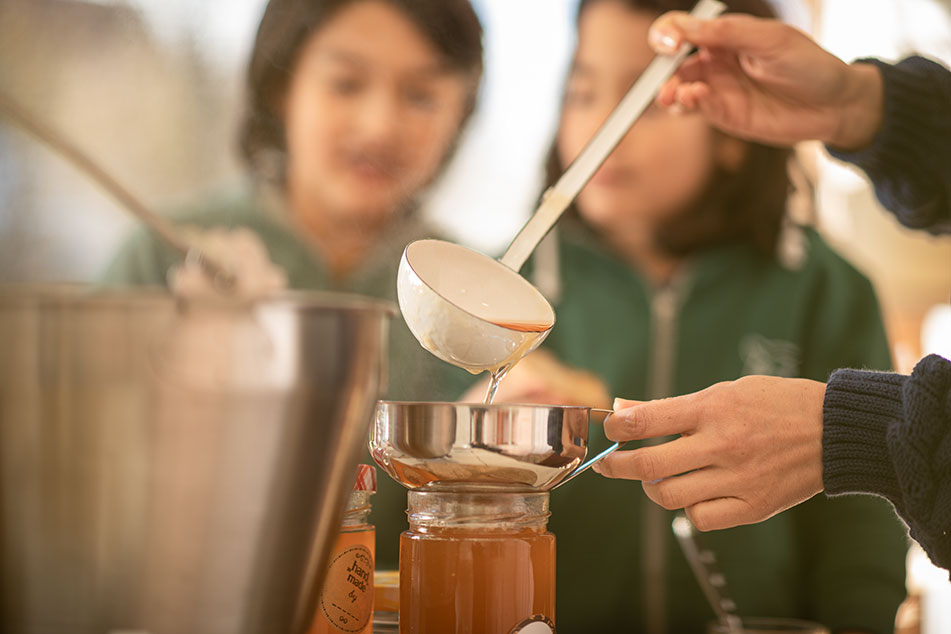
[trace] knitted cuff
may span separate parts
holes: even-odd
[[[893,65],[874,59],[861,59],[856,62],[874,64],[882,74],[885,107],[882,127],[869,147],[857,152],[841,152],[832,147],[827,148],[832,156],[860,167],[876,185],[876,191],[885,206],[897,214],[900,222],[906,226],[938,232],[951,228],[951,220],[942,216],[946,213],[938,197],[914,199],[915,194],[926,191],[929,196],[935,193],[933,188],[920,188],[905,185],[924,178],[926,182],[939,182],[922,171],[943,163],[942,158],[948,156],[947,137],[941,130],[951,131],[951,120],[947,115],[947,97],[938,95],[933,75],[935,63],[920,57],[913,57]]]
[[[902,416],[902,387],[907,377],[898,374],[856,370],[837,370],[831,375],[826,388],[823,410],[823,479],[826,493],[830,495],[846,493],[870,493],[884,496],[900,509],[902,499],[896,476],[889,454],[886,437],[889,422]]]

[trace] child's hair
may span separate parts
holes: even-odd
[[[285,128],[275,106],[286,91],[300,51],[311,35],[324,25],[337,11],[360,0],[269,0],[260,24],[248,68],[248,104],[240,136],[240,149],[245,162],[254,170],[265,164],[276,153],[283,155],[286,149]],[[443,56],[450,67],[472,77],[472,86],[460,130],[474,110],[483,66],[482,26],[469,0],[384,0],[389,4],[401,10],[420,30]]]
[[[716,165],[707,188],[694,203],[658,228],[654,237],[656,245],[672,255],[687,255],[709,246],[735,241],[749,242],[759,253],[770,257],[774,255],[791,186],[787,167],[791,151],[748,141],[745,158],[736,170],[728,170]],[[696,0],[610,0],[621,3],[627,8],[657,16],[671,10],[690,11]],[[741,12],[772,19],[776,14],[766,0],[725,0],[728,12]],[[546,166],[546,187],[552,185],[564,170],[557,153],[557,144],[553,144]],[[580,0],[577,18],[592,4],[609,0]],[[578,217],[576,207],[571,215]]]

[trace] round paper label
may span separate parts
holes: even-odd
[[[342,632],[361,632],[367,625],[372,615],[373,599],[373,589],[372,578],[374,566],[372,554],[369,549],[361,545],[356,545],[345,549],[336,556],[330,565],[321,595],[320,606],[328,622]]]

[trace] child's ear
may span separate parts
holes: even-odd
[[[743,163],[747,155],[749,147],[747,142],[728,135],[718,134],[715,156],[718,166],[728,172],[735,172],[739,170]]]

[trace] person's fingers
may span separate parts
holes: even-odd
[[[626,409],[638,405],[645,403],[647,401],[641,401],[616,397],[613,402],[613,408],[616,412],[619,410]]]
[[[649,498],[659,505],[669,510],[691,507],[710,500],[728,496],[741,488],[740,483],[728,471],[714,467],[709,467],[687,473],[654,481],[642,481],[642,487]]]
[[[674,76],[661,87],[655,100],[660,106],[668,108],[676,104],[676,93],[678,88],[681,83],[680,79]]]
[[[687,58],[674,73],[674,77],[680,82],[686,83],[703,80],[706,68],[700,54],[694,54]]]
[[[648,42],[657,52],[667,54],[674,52],[685,40],[699,47],[712,47],[755,54],[775,51],[787,35],[790,27],[778,21],[741,14],[727,14],[711,20],[698,19],[681,12],[670,12],[657,19],[652,25],[648,35]]]
[[[619,451],[605,458],[597,466],[597,472],[606,477],[651,482],[703,468],[711,464],[711,459],[709,443],[696,436],[685,436],[659,445],[644,447],[629,451]]]
[[[675,103],[681,106],[686,111],[691,112],[700,109],[702,104],[704,104],[709,94],[709,87],[704,84],[693,83],[691,84],[684,84],[679,87],[676,93],[675,99]]]
[[[657,53],[664,54],[672,54],[676,52],[683,42],[683,34],[675,22],[675,18],[687,15],[685,12],[677,11],[672,11],[664,14],[653,23],[648,34],[648,41],[651,46]]]
[[[719,530],[761,521],[767,519],[744,499],[735,497],[722,497],[708,500],[689,506],[685,509],[687,517],[698,530],[703,531]]]
[[[688,432],[695,428],[700,411],[695,404],[697,400],[693,394],[648,402],[626,401],[622,399],[615,399],[614,413],[608,417],[604,424],[605,435],[612,440],[618,442],[644,439]]]
[[[665,83],[658,95],[658,102],[664,107],[680,106],[687,111],[694,111],[702,101],[709,99],[711,92],[707,81],[710,68],[710,60],[702,53],[690,57],[684,62],[672,78]]]

